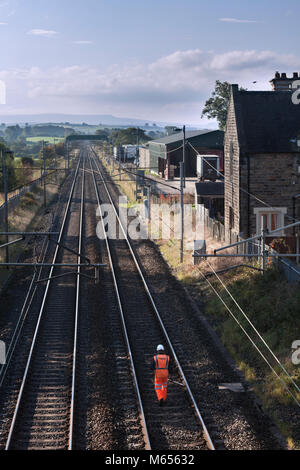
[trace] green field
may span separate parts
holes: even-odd
[[[54,140],[55,138],[55,143],[58,143],[64,141],[64,138],[60,137],[59,137],[40,136],[36,137],[29,137],[25,140],[27,140],[27,142],[37,143],[38,142],[42,142],[44,139],[45,143],[47,143],[54,144]]]

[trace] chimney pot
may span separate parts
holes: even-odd
[[[286,78],[286,73],[282,73],[281,76],[282,79],[286,79],[287,77]]]
[[[276,70],[275,77],[276,79],[280,78],[280,73],[277,71]]]
[[[293,78],[298,78],[298,73],[296,72],[293,73]]]

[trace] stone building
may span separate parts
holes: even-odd
[[[300,193],[300,106],[292,103],[290,91],[240,91],[237,85],[232,85],[224,144],[224,160],[225,182],[224,198],[225,210],[225,231],[228,240],[232,235],[238,235],[245,238],[261,233],[262,226],[270,230],[292,223],[293,217],[300,219],[299,203],[295,205],[295,196]],[[290,230],[277,234],[284,236],[293,235],[294,231]]]

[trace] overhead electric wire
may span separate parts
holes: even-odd
[[[199,268],[198,269],[200,273],[204,279],[209,285],[214,292],[223,304],[235,321],[239,326],[252,344],[271,370],[276,376],[279,380],[288,393],[293,399],[299,408],[300,408],[300,403],[296,396],[291,392],[289,388],[285,382],[276,371],[265,356],[252,339],[243,326],[236,317],[228,306],[223,299],[219,294],[214,287],[202,272]]]
[[[164,154],[162,153],[169,154],[176,151],[181,150],[179,149],[183,148],[183,143],[180,147],[166,151],[158,152],[160,151],[152,150],[151,148],[151,153],[155,153],[159,155],[160,155]],[[150,148],[149,151],[150,153]]]
[[[251,326],[260,339],[271,354],[278,364],[282,370],[288,377],[298,392],[300,393],[300,389],[299,387],[295,382],[286,369],[281,363],[277,357],[273,352],[262,336],[254,325],[244,311],[230,292],[226,286],[220,278],[214,269],[208,261],[209,260],[205,260],[206,262],[209,266],[211,270],[215,275],[221,284],[240,311],[244,317]]]

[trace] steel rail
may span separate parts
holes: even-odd
[[[11,423],[8,437],[6,443],[5,450],[9,450],[12,440],[19,411],[22,400],[24,390],[27,379],[30,366],[40,326],[49,289],[51,280],[49,279],[46,285],[41,307],[40,309],[38,318],[31,346],[22,380],[21,386],[20,387],[16,405],[14,410],[14,414]],[[75,173],[67,204],[64,215],[61,228],[59,235],[59,242],[61,241],[65,227],[67,217],[73,196],[75,186],[77,179],[81,159],[79,158],[78,164]],[[57,245],[54,255],[53,260],[53,264],[55,264],[57,257],[59,249],[59,245]],[[52,277],[54,266],[52,266],[50,270],[50,279]]]
[[[2,386],[17,344],[30,307],[34,298],[37,288],[37,283],[39,282],[42,272],[43,267],[45,267],[44,263],[49,245],[49,240],[47,244],[47,238],[44,238],[43,244],[41,249],[41,253],[40,257],[41,263],[34,264],[34,268],[39,267],[39,272],[35,269],[28,288],[21,310],[17,323],[10,341],[9,346],[7,350],[6,362],[2,366],[0,370],[0,390]],[[42,235],[42,236],[51,234],[52,235],[59,235],[59,232],[10,232],[6,233],[1,231],[0,235],[4,235],[6,234],[11,235],[20,234],[35,236]],[[51,226],[54,227],[54,218]],[[58,212],[56,208],[55,213],[55,217]],[[32,266],[31,262],[27,266]],[[49,267],[53,265],[50,263]]]
[[[139,387],[136,371],[128,335],[125,320],[124,310],[123,309],[117,280],[111,254],[108,237],[106,232],[104,223],[101,211],[101,206],[99,192],[95,176],[95,172],[92,167],[92,162],[89,156],[91,172],[93,179],[97,201],[98,205],[99,215],[101,215],[102,231],[103,230],[106,247],[115,291],[121,318],[123,332],[130,361],[132,373],[140,411],[142,422],[142,426],[145,443],[146,450],[151,450],[151,445],[148,431]]]
[[[138,261],[135,255],[130,242],[127,235],[127,231],[125,230],[106,184],[103,178],[103,176],[98,163],[96,153],[92,148],[94,155],[94,161],[97,168],[103,184],[111,204],[113,208],[118,221],[120,227],[122,231],[133,259],[138,271],[146,292],[157,318],[161,327],[162,331],[172,353],[174,359],[179,371],[182,378],[190,399],[193,405],[196,414],[201,424],[206,442],[209,449],[215,450],[215,447],[211,438],[199,409],[179,361],[176,354],[167,332],[160,315],[146,281],[142,272]]]
[[[70,416],[69,433],[69,437],[68,450],[72,450],[73,447],[74,431],[75,399],[76,378],[77,358],[78,336],[79,310],[80,296],[79,298],[80,290],[80,278],[81,270],[80,263],[82,247],[82,235],[83,221],[84,199],[85,177],[85,159],[83,159],[82,177],[81,198],[80,218],[79,225],[79,231],[78,254],[77,260],[78,264],[77,271],[76,294],[75,316],[74,335],[73,355],[72,378],[72,386],[71,399]]]

